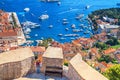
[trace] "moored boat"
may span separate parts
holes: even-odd
[[[76,28],[76,25],[74,24],[71,25],[72,28]]]
[[[44,20],[49,18],[49,15],[45,14],[41,15],[39,18],[40,20]]]

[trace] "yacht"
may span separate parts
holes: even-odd
[[[58,36],[62,36],[64,34],[58,34]]]
[[[83,30],[80,29],[73,29],[73,32],[79,32]]]
[[[29,12],[30,9],[28,8],[24,8],[25,13],[26,12]]]
[[[66,38],[61,37],[60,40],[65,40]]]
[[[50,28],[51,28],[54,26],[52,25],[47,26]]]
[[[31,30],[30,28],[26,28],[25,30],[24,28],[24,33],[27,34],[28,34],[32,31]]]
[[[85,33],[84,31],[84,34],[89,34],[89,33],[88,29]]]
[[[40,20],[44,20],[49,18],[49,15],[45,14],[41,15],[39,18]]]
[[[38,35],[39,34],[35,34],[36,38]]]
[[[66,31],[70,30],[68,29],[70,28],[65,28]]]
[[[88,5],[86,5],[85,9],[89,9],[91,7]]]
[[[67,37],[72,37],[79,36],[79,34],[67,34],[63,36]]]
[[[61,4],[60,0],[57,4],[60,5],[61,5]]]
[[[69,39],[74,40],[76,38],[71,38]]]
[[[28,40],[30,37],[29,35],[25,35],[25,36]]]
[[[74,24],[71,25],[72,28],[76,28],[76,25]]]
[[[80,14],[76,16],[75,19],[78,20],[79,20],[84,17],[84,14]]]
[[[63,19],[61,20],[63,21],[67,21],[67,19],[65,18]]]
[[[42,26],[40,24],[29,21],[26,21],[21,23],[22,27],[25,27],[34,28]]]
[[[69,23],[68,21],[65,21],[61,24],[65,25]]]
[[[42,26],[39,24],[34,24],[36,25],[33,25],[29,28],[36,28]]]

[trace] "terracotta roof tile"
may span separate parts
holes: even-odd
[[[17,32],[0,32],[0,37],[6,37],[13,36],[17,36]]]
[[[116,49],[110,48],[108,49],[103,51],[104,54],[108,54],[112,53],[116,51]]]

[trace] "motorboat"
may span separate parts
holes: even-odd
[[[36,38],[38,35],[39,34],[35,34]]]
[[[27,39],[32,38],[28,35],[25,35],[25,36]]]
[[[50,28],[51,28],[54,26],[52,25],[47,26]]]
[[[66,31],[70,30],[68,29],[70,28],[65,28]]]
[[[69,39],[74,40],[76,38],[71,38]]]
[[[45,14],[41,15],[39,18],[40,20],[44,20],[49,18],[49,15]]]
[[[76,16],[75,19],[78,20],[79,20],[84,17],[84,14],[80,14]]]
[[[83,24],[78,25],[81,27],[82,27],[85,25]]]
[[[28,8],[24,8],[25,13],[26,12],[29,12],[30,9]]]
[[[67,37],[72,37],[79,36],[79,34],[67,34],[63,36]]]
[[[65,40],[66,38],[61,37],[60,40]]]
[[[29,33],[31,32],[31,29],[29,28],[27,28],[23,31]]]
[[[60,5],[61,5],[61,4],[60,0],[57,4]]]
[[[21,23],[22,25],[22,27],[25,27],[34,28],[42,26],[40,24],[29,21],[26,21]]]
[[[65,21],[61,24],[65,25],[69,23],[68,21]]]
[[[41,26],[42,25],[36,23],[36,24],[33,25],[29,28],[36,28]]]
[[[82,31],[82,29],[73,29],[73,32],[78,32]]]
[[[63,19],[61,20],[63,21],[67,21],[67,19],[65,18]]]
[[[89,9],[91,7],[88,5],[86,5],[85,9]]]
[[[62,36],[64,34],[58,34],[58,36]]]
[[[88,29],[85,33],[84,31],[84,34],[89,34],[89,33]]]
[[[76,28],[76,25],[74,24],[71,25],[72,28]]]

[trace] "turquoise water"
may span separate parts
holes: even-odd
[[[84,34],[84,32],[88,31],[92,32],[90,28],[91,28],[90,26],[88,27],[88,21],[86,19],[87,15],[93,11],[99,9],[115,7],[119,7],[115,5],[117,4],[116,3],[120,2],[119,0],[85,0],[61,0],[61,4],[59,7],[57,3],[48,3],[40,2],[40,0],[1,0],[0,3],[0,8],[8,12],[16,12],[19,18],[20,22],[29,21],[36,22],[34,23],[38,23],[42,26],[39,28],[37,28],[31,29],[31,33],[29,34],[31,38],[29,39],[32,40],[37,40],[42,38],[48,38],[50,37],[54,39],[59,42],[63,43],[65,42],[69,42],[73,39],[75,39],[79,37],[90,37],[90,34]],[[83,28],[78,25],[83,24],[88,28],[84,28],[82,32],[76,32],[76,33],[72,31],[73,29],[71,27],[72,24],[75,24],[77,29],[81,29]],[[42,21],[39,20],[38,17],[43,14],[47,14],[49,15],[49,19]],[[77,14],[84,14],[84,16],[81,21],[75,19],[76,15]],[[65,18],[69,20],[67,21],[70,22],[66,25],[63,25],[61,20]],[[69,37],[63,36],[66,34],[77,34],[80,36],[73,37]],[[26,8],[26,7],[30,8],[30,11],[28,12],[24,12],[24,8]],[[64,38],[65,39],[61,39],[61,37],[57,35],[59,34],[63,34],[62,38]],[[86,5],[89,5],[90,7],[89,9],[85,9]],[[53,25],[53,28],[50,28],[48,27],[49,25]],[[65,28],[69,28],[68,32],[67,30],[66,32]],[[35,36],[35,34],[38,34],[38,36]]]

